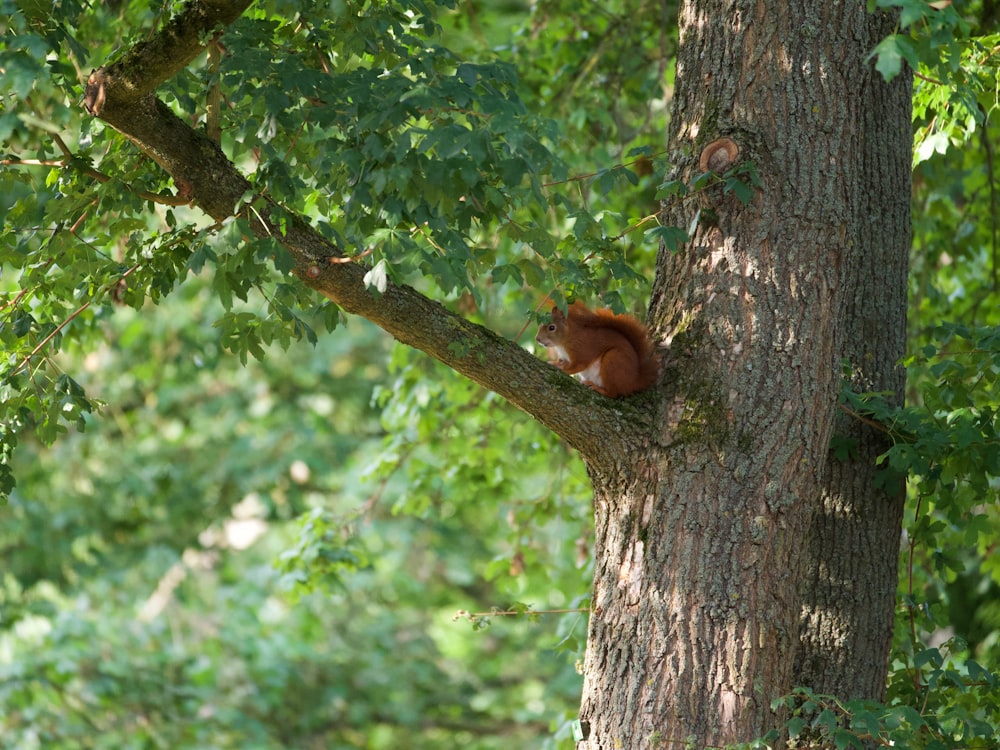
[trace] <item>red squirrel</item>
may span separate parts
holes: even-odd
[[[656,381],[657,369],[653,356],[653,348],[647,329],[634,317],[616,314],[606,309],[592,311],[579,302],[575,302],[568,307],[568,317],[557,307],[552,308],[552,322],[540,326],[536,340],[547,348],[549,362],[568,374],[577,374],[584,384],[604,395],[614,398],[645,390]]]

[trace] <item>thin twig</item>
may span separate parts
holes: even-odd
[[[26,368],[32,358],[37,354],[57,335],[71,322],[91,306],[93,300],[89,300],[73,312],[37,344],[33,350],[21,360],[19,364],[13,369],[8,377],[13,377]],[[113,286],[128,278],[139,266],[137,263],[122,274]]]
[[[877,421],[864,416],[849,407],[845,404],[840,404],[839,408],[850,416],[867,425],[875,429],[890,435],[893,434],[890,428],[883,424]]]
[[[592,612],[592,608],[572,608],[560,609],[538,610],[531,609],[525,610],[495,610],[487,612],[469,612],[464,610],[460,610],[455,613],[453,617],[453,622],[462,619],[476,619],[495,616],[527,616],[549,614],[588,613]]]
[[[129,188],[129,190],[142,199],[151,201],[158,204],[172,206],[186,206],[191,204],[191,199],[173,195],[168,195],[146,191],[136,191]],[[68,159],[47,160],[35,159],[5,159],[0,161],[0,166],[45,166],[67,168],[71,166]],[[83,174],[103,184],[109,182],[112,178],[92,168],[84,168],[73,166]]]

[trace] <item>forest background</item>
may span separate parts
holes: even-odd
[[[163,178],[153,163],[129,175],[130,190],[64,158],[97,144],[128,164],[128,144],[113,145],[71,97],[88,72],[169,16],[171,8],[119,3],[97,10],[65,3],[51,16],[38,4],[4,2],[0,245],[5,404],[11,405],[27,368],[50,396],[27,429],[8,413],[3,426],[6,506],[0,507],[0,748],[571,747],[592,576],[590,485],[577,456],[549,432],[487,391],[316,298],[309,316],[291,312],[301,291],[286,281],[242,284],[243,274],[270,258],[204,249],[179,261],[183,285],[152,263],[95,296],[66,276],[30,274],[22,249],[46,243],[55,252],[99,184],[104,208],[136,200],[131,188],[161,189]],[[887,76],[907,64],[917,69],[907,411],[888,413],[874,400],[844,394],[844,408],[890,428],[897,445],[885,462],[910,477],[887,717],[931,743],[947,737],[950,747],[989,747],[1000,738],[1000,532],[996,378],[1000,372],[996,88],[999,7],[976,3],[902,5],[899,30],[873,59]],[[659,240],[673,241],[655,222],[660,200],[672,198],[662,157],[676,46],[675,5],[640,0],[402,6],[422,39],[495,83],[499,106],[533,171],[547,177],[513,200],[536,223],[511,221],[503,233],[484,237],[477,263],[491,270],[472,291],[447,267],[423,280],[458,311],[530,347],[534,313],[553,286],[601,292],[606,303],[641,313]],[[225,88],[222,99],[259,95],[258,116],[226,132],[229,145],[262,140],[263,150],[246,150],[275,194],[302,188],[277,158],[303,136],[301,113],[289,114],[279,70],[244,68],[242,88]],[[93,264],[130,257],[134,232],[160,233],[168,260],[176,206],[143,225],[113,220],[88,251]],[[252,10],[243,29],[286,41],[309,25],[292,6]],[[203,59],[171,85],[180,111],[199,113],[218,73]],[[566,278],[573,268],[551,260],[570,247],[582,253],[615,248],[595,277]],[[844,724],[843,743],[884,730],[852,724],[852,712],[832,702],[816,721]],[[556,242],[547,268],[519,261],[523,243],[542,243],[539,226]],[[365,203],[356,189],[318,181],[306,201],[322,213],[337,188]],[[36,212],[57,197],[67,202],[63,224],[33,225]],[[381,55],[370,29],[358,29],[359,54]],[[408,236],[385,232],[383,244],[431,241],[418,227]],[[366,17],[377,24],[383,4],[372,4]],[[25,290],[42,302],[26,313]],[[412,268],[374,270],[406,277]]]

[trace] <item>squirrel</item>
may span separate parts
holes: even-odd
[[[535,340],[546,347],[550,363],[569,374],[576,374],[584,384],[606,396],[615,398],[645,390],[655,382],[658,372],[648,331],[643,324],[634,317],[616,314],[606,309],[592,311],[578,301],[568,306],[568,317],[557,307],[553,307],[551,323],[541,325]]]

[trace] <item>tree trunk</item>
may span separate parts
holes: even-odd
[[[809,567],[803,586],[803,615],[795,684],[842,697],[882,700],[892,637],[902,513],[905,485],[876,467],[876,458],[891,446],[887,435],[842,414],[835,427],[838,438],[854,443],[849,456],[828,459],[819,512],[814,518]],[[840,324],[844,337],[843,356],[851,367],[851,387],[857,391],[890,391],[902,402],[906,375],[899,362],[905,352],[907,279],[911,221],[910,212],[912,135],[910,98],[912,78],[908,69],[890,84],[861,67],[854,76],[862,82],[855,113],[862,142],[882,145],[859,153],[861,178],[866,183],[847,197],[857,204],[853,237],[858,249],[843,268]],[[896,17],[881,13],[867,18],[867,43],[872,47],[893,31]]]
[[[860,2],[836,5],[796,2],[751,3],[687,0],[680,9],[680,44],[670,143],[678,178],[703,172],[705,147],[726,137],[755,165],[763,184],[748,206],[715,186],[690,203],[665,207],[666,223],[687,228],[698,210],[697,231],[680,253],[660,252],[650,320],[671,348],[665,356],[664,403],[658,432],[614,473],[590,467],[596,490],[595,585],[581,714],[582,749],[665,747],[688,740],[698,747],[751,740],[776,725],[769,703],[819,671],[794,658],[800,638],[801,584],[844,548],[809,544],[814,525],[827,534],[834,514],[817,517],[822,488],[838,486],[827,464],[843,355],[872,354],[880,382],[900,352],[898,323],[905,310],[906,187],[899,171],[909,158],[908,86],[882,86],[866,59],[879,33]],[[882,566],[895,549],[890,543],[876,563],[868,560],[852,569],[856,591],[831,591],[836,599],[851,596],[853,612],[877,605],[871,621],[857,618],[854,638],[874,637],[883,644],[892,609],[884,573],[875,592],[856,574]],[[826,626],[805,616],[802,637],[811,647],[809,665],[839,666],[844,643],[811,636]],[[885,660],[852,661],[850,687],[878,685],[885,675]],[[888,503],[867,529],[881,543],[898,533],[898,503]],[[852,495],[859,507],[878,508],[867,477]],[[863,339],[875,313],[892,324],[884,336]],[[871,236],[871,220],[892,211],[889,230]],[[889,262],[892,273],[871,275],[872,263]],[[868,556],[873,550],[854,543],[848,554]],[[880,183],[872,173],[889,166],[891,174]],[[886,241],[883,250],[867,259],[873,243]],[[807,603],[815,611],[828,606],[816,598]],[[857,338],[845,350],[845,335]],[[875,308],[878,297],[891,309]]]

